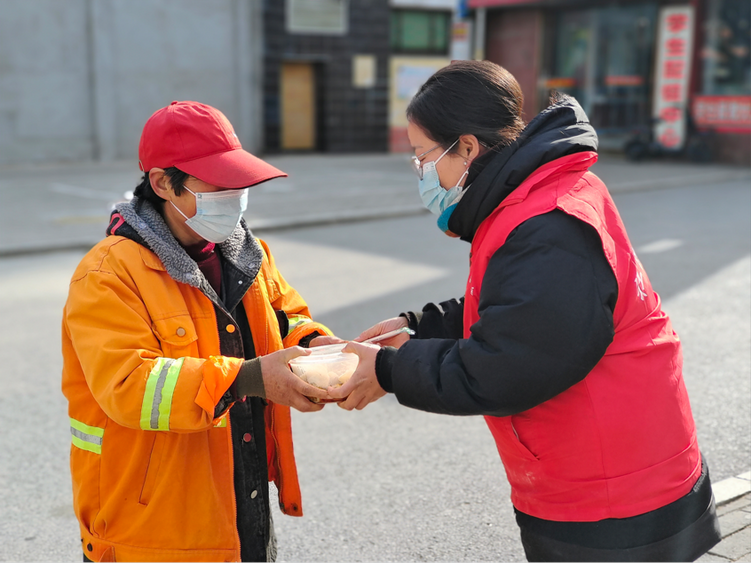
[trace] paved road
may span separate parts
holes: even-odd
[[[438,416],[403,408],[390,396],[360,412],[347,413],[332,406],[315,415],[294,414],[296,447],[307,516],[299,520],[276,514],[281,560],[329,561],[334,560],[523,560],[502,467],[482,419]],[[716,482],[751,468],[751,413],[747,410],[751,389],[751,225],[751,190],[746,182],[727,182],[710,187],[698,184],[655,191],[627,191],[615,196],[634,243],[684,343],[686,379],[701,442]],[[0,345],[5,362],[0,389],[1,456],[0,461],[0,560],[80,560],[76,523],[72,513],[67,457],[70,445],[65,403],[59,392],[59,324],[68,278],[83,252],[66,252],[0,258]],[[400,311],[462,293],[467,262],[467,244],[447,238],[436,229],[430,214],[409,217],[322,226],[263,233],[287,279],[307,298],[316,317],[345,337],[354,337],[366,326]]]
[[[522,560],[502,469],[481,420],[437,416],[401,408],[390,397],[359,413],[343,413],[331,408],[315,418],[295,414],[298,456],[311,473],[302,475],[311,519],[298,521],[280,517],[277,525],[284,540],[279,555],[286,560]],[[751,392],[751,310],[749,292],[751,277],[749,210],[751,206],[751,191],[744,182],[706,188],[702,186],[623,194],[616,197],[637,249],[685,345],[685,374],[703,449],[716,482],[746,471],[751,467],[751,416],[747,407]],[[325,303],[317,315],[344,337],[354,337],[362,327],[391,314],[430,300],[461,294],[465,274],[466,244],[445,240],[428,217],[425,226],[413,219],[294,231],[266,236],[291,282],[306,295],[324,295],[330,281],[321,276],[309,279],[312,264],[298,259],[311,244],[328,246],[326,266],[334,270],[334,288],[340,279],[348,278],[350,287],[384,286],[383,294],[357,303]],[[348,253],[352,248],[374,253],[378,260],[398,258],[404,263],[370,268]],[[347,532],[337,532],[336,552],[331,550],[331,522],[347,521]],[[429,282],[425,262],[449,270]],[[405,286],[398,292],[386,290],[395,284],[394,271]],[[342,488],[328,485],[339,473],[347,485]],[[321,444],[321,437],[340,436],[342,441]],[[334,265],[341,249],[341,264]]]

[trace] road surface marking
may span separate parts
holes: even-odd
[[[677,248],[683,245],[683,241],[679,239],[661,239],[645,245],[638,249],[638,252],[644,254],[652,254],[664,252]]]

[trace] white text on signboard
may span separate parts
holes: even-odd
[[[659,25],[653,108],[653,117],[657,119],[654,132],[658,142],[666,148],[678,150],[684,145],[686,134],[686,113],[688,101],[688,90],[690,74],[690,57],[692,49],[693,29],[693,6],[672,6],[661,9]]]

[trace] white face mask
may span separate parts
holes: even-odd
[[[226,190],[218,192],[196,193],[185,186],[182,187],[195,196],[196,202],[196,212],[194,216],[189,218],[176,206],[171,202],[178,212],[186,218],[185,224],[189,227],[198,235],[209,242],[218,243],[225,242],[239,224],[243,213],[247,208],[248,188]]]

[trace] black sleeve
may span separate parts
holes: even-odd
[[[431,338],[443,338],[460,339],[463,334],[463,325],[464,297],[460,299],[453,299],[436,304],[432,303],[426,304],[420,312],[407,312],[400,315],[408,319],[409,327],[415,331],[414,338],[422,339]]]
[[[583,222],[558,210],[530,219],[515,229],[489,262],[482,284],[479,304],[480,320],[472,326],[470,339],[435,338],[410,340],[397,351],[389,351],[379,364],[379,378],[391,386],[400,403],[424,411],[460,415],[510,415],[529,409],[553,397],[583,379],[603,356],[614,335],[612,314],[617,297],[617,282],[605,257],[597,231]]]

